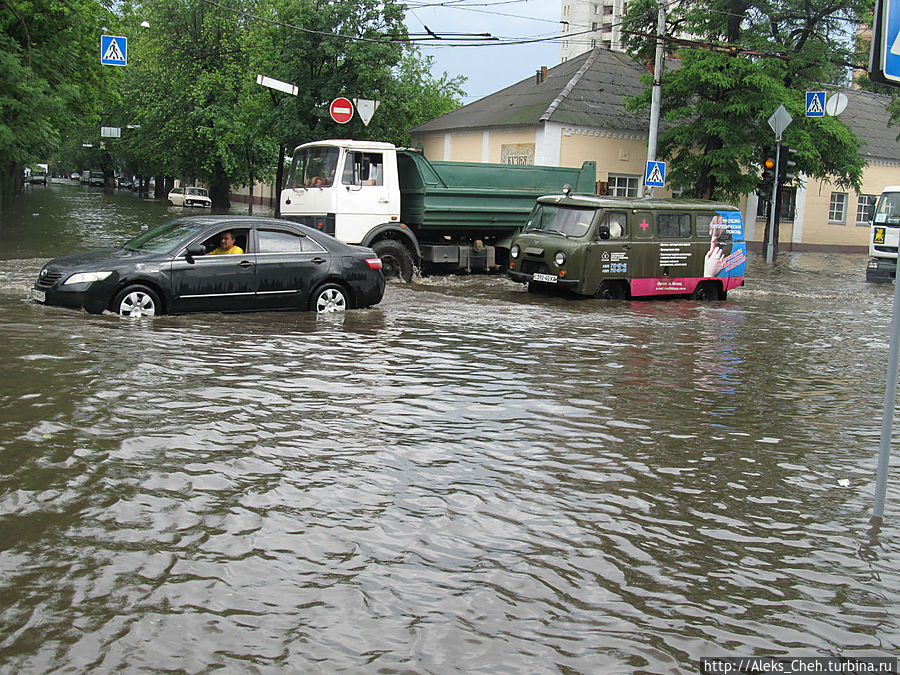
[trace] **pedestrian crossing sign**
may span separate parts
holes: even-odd
[[[665,187],[666,162],[648,161],[645,176],[644,182],[646,186],[655,187]]]
[[[806,117],[825,117],[825,91],[818,91],[814,92],[808,91],[806,94]]]
[[[102,35],[100,45],[101,65],[127,66],[127,37],[118,36]]]

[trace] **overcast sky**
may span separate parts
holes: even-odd
[[[446,39],[418,42],[423,54],[435,57],[434,75],[439,76],[445,71],[451,76],[462,75],[468,78],[463,87],[467,94],[463,103],[469,103],[535,74],[541,66],[555,67],[559,59],[560,0],[409,0],[406,26],[410,34],[426,34],[426,29]],[[477,46],[462,46],[459,39],[452,39],[451,33],[488,33],[501,42],[486,42]],[[505,44],[518,41],[542,40],[528,44]]]

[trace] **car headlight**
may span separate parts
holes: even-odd
[[[518,244],[514,244],[510,250],[510,254],[513,259],[517,259],[519,257],[520,253],[520,248]]]
[[[565,264],[566,260],[566,253],[560,251],[555,254],[555,262],[557,266],[561,266]]]
[[[67,285],[83,283],[89,283],[104,280],[113,273],[110,271],[102,271],[96,272],[77,273],[70,276],[63,284]]]

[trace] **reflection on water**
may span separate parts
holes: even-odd
[[[752,259],[747,286],[715,306],[683,301],[607,303],[531,294],[499,277],[428,278],[411,285],[391,284],[379,307],[322,318],[303,313],[169,317],[132,321],[34,305],[23,297],[47,253],[13,242],[28,254],[3,262],[0,292],[0,598],[0,663],[10,671],[149,669],[201,672],[224,666],[229,672],[696,672],[703,655],[897,655],[900,644],[897,468],[891,474],[884,525],[874,532],[870,524],[893,288],[863,283],[863,256],[784,255],[774,269]]]

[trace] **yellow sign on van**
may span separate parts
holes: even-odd
[[[885,244],[886,229],[883,227],[874,227],[873,242],[875,244]]]

